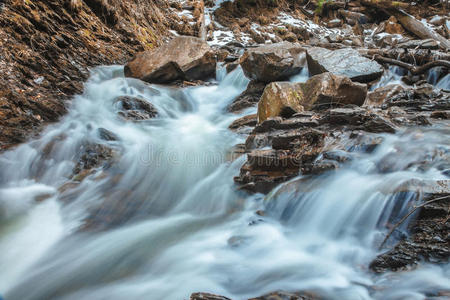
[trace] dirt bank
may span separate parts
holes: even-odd
[[[65,100],[71,96],[82,91],[83,83],[88,77],[88,68],[99,64],[120,64],[126,62],[135,53],[162,43],[169,34],[169,29],[183,31],[184,26],[176,7],[170,8],[169,1],[161,0],[150,1],[128,0],[113,0],[109,1],[95,0],[0,0],[0,72],[2,76],[0,80],[0,151],[26,140],[28,136],[38,133],[43,124],[55,121],[66,112]],[[189,31],[196,32],[191,28],[184,28]]]

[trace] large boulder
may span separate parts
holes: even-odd
[[[280,82],[272,82],[265,88],[258,105],[258,123],[261,123],[271,117],[281,116],[288,117],[296,113],[304,110],[305,99],[303,98],[302,85],[301,83]]]
[[[300,45],[288,42],[283,42],[274,44],[266,45],[247,50],[241,58],[240,63],[246,76],[251,79],[267,83],[286,79],[300,72],[304,64],[305,57],[300,55],[306,51]]]
[[[367,85],[353,82],[347,77],[335,75],[331,73],[325,73],[311,77],[306,83],[276,82],[271,83],[265,88],[258,105],[258,124],[272,117],[289,117],[295,113],[310,109],[315,105],[341,105],[352,104],[360,106],[363,104],[367,94]]]
[[[307,50],[306,56],[309,70],[312,76],[326,72],[330,72],[337,75],[341,75],[349,77],[351,80],[366,83],[378,79],[382,75],[384,70],[381,65],[374,61],[360,55],[358,51],[350,48],[339,49],[334,51],[318,47],[314,47]]]
[[[155,49],[137,54],[135,58],[125,66],[125,76],[137,78],[150,83],[168,83],[178,79],[196,80],[203,79],[214,76],[216,68],[216,56],[214,52],[205,41],[195,37],[180,36],[173,39],[168,43]]]

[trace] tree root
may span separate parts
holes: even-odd
[[[375,55],[374,59],[379,62],[384,63],[386,63],[399,66],[400,67],[407,69],[413,75],[419,75],[424,73],[430,69],[433,68],[437,67],[441,67],[450,68],[450,63],[449,61],[441,60],[437,60],[429,62],[421,66],[416,66],[397,60],[389,58],[384,57],[379,55]]]

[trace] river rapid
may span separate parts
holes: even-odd
[[[376,275],[368,270],[369,263],[379,253],[378,248],[386,233],[385,222],[399,219],[407,213],[412,202],[421,200],[411,196],[395,197],[390,191],[410,180],[444,180],[448,178],[437,168],[380,173],[375,166],[389,155],[398,155],[395,164],[406,165],[425,153],[439,152],[450,153],[449,126],[406,129],[391,135],[382,135],[383,143],[372,153],[357,153],[357,159],[332,174],[326,174],[305,182],[301,176],[277,188],[268,195],[248,195],[239,191],[233,181],[244,161],[244,156],[230,161],[230,149],[246,138],[227,129],[232,121],[256,110],[251,108],[239,115],[228,113],[226,108],[246,87],[248,82],[240,68],[228,74],[219,67],[216,79],[206,86],[179,88],[147,84],[138,80],[124,78],[121,65],[94,69],[83,94],[74,98],[68,115],[58,123],[48,127],[40,137],[0,155],[0,293],[5,300],[86,299],[100,300],[125,299],[188,299],[192,292],[210,292],[237,299],[259,296],[275,290],[308,291],[326,299],[422,299],[439,291],[450,289],[450,265],[434,265],[422,264],[413,271]],[[105,145],[116,153],[108,164],[98,168],[79,183],[71,179],[81,152],[87,143]],[[114,100],[120,96],[138,97],[152,103],[160,113],[156,119],[139,122],[127,122],[119,118]],[[104,220],[95,231],[85,227],[86,220]],[[115,140],[102,140],[99,130],[105,129],[115,134]],[[255,214],[257,210],[265,210],[266,216]]]

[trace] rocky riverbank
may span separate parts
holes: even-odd
[[[122,64],[129,60],[136,52],[153,48],[164,43],[172,35],[171,30],[184,34],[199,35],[200,24],[189,22],[182,11],[202,10],[197,1],[183,5],[164,0],[152,1],[127,0],[123,1],[79,0],[49,1],[25,1],[7,0],[0,2],[0,71],[2,75],[0,82],[0,151],[25,141],[32,135],[39,134],[43,125],[57,120],[66,113],[70,97],[83,91],[83,83],[88,79],[90,67],[105,64]]]

